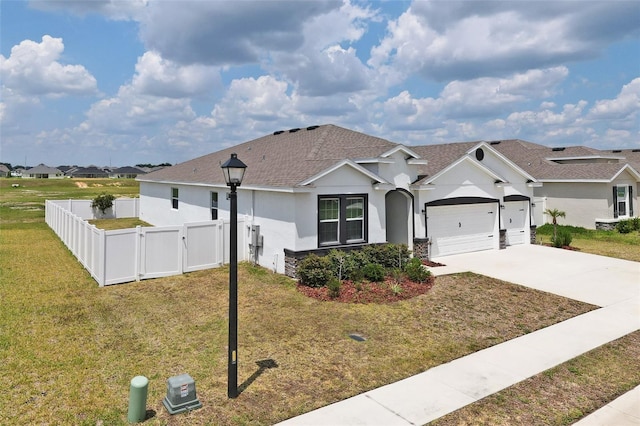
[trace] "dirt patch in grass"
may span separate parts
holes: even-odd
[[[437,426],[494,424],[499,425],[524,424],[531,425],[569,425],[601,407],[640,384],[640,330],[604,345],[585,354],[490,396],[430,423]]]
[[[75,185],[79,188],[88,188],[88,185],[84,182],[77,181],[76,183],[75,181]]]

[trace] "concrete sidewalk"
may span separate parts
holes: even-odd
[[[445,267],[432,268],[439,275],[467,270],[562,295],[572,294],[573,298],[604,307],[433,368],[422,373],[279,423],[284,426],[299,425],[422,425],[627,334],[640,329],[640,264],[544,247],[534,246],[523,246],[505,250],[465,254],[438,259]],[[639,393],[637,389],[621,399],[620,408],[608,409],[587,421],[596,421],[592,425],[599,424],[605,415],[624,413],[625,417],[607,417],[604,422],[634,419],[633,409]],[[560,268],[545,265],[551,259]]]
[[[635,388],[586,417],[575,423],[574,426],[635,426],[640,425],[640,386]]]

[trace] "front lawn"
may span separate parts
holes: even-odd
[[[592,306],[474,274],[464,274],[438,278],[430,292],[412,299],[390,304],[351,304],[317,301],[298,292],[292,279],[243,263],[239,270],[239,382],[244,390],[236,400],[226,399],[226,360],[228,292],[228,268],[224,268],[100,289],[47,226],[41,222],[24,228],[4,229],[0,234],[0,267],[2,271],[0,325],[0,387],[7,390],[0,402],[0,424],[126,424],[129,383],[136,374],[150,378],[148,409],[153,417],[145,424],[271,424],[423,371],[440,364],[591,310]],[[166,378],[188,372],[195,380],[202,409],[170,417],[161,402],[166,392]],[[360,343],[348,337],[354,332],[368,339]]]
[[[571,246],[576,248],[583,252],[640,262],[640,232],[636,231],[622,234],[614,230],[612,231],[593,230],[577,227],[558,225],[558,229],[565,229],[571,232],[572,238]],[[537,228],[537,236],[538,242],[550,244],[553,233],[553,225],[547,224]]]

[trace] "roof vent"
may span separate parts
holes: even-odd
[[[272,134],[274,135],[278,135],[284,133],[284,131],[283,130],[280,130],[276,131]]]
[[[290,129],[289,132],[290,133],[294,133],[300,130],[300,128],[292,128],[294,129]]]
[[[492,141],[491,140],[490,145],[497,145],[501,143],[501,141],[499,140],[497,141]]]
[[[551,151],[557,152],[566,150],[565,149],[565,147],[555,147],[551,149],[553,150]]]
[[[314,126],[310,126],[305,129],[308,131],[314,130],[320,127],[317,125],[312,125]]]

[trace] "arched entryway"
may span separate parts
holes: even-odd
[[[388,243],[405,244],[411,249],[413,240],[414,229],[412,217],[413,203],[413,196],[405,190],[401,189],[397,189],[387,193],[385,197],[386,237]]]

